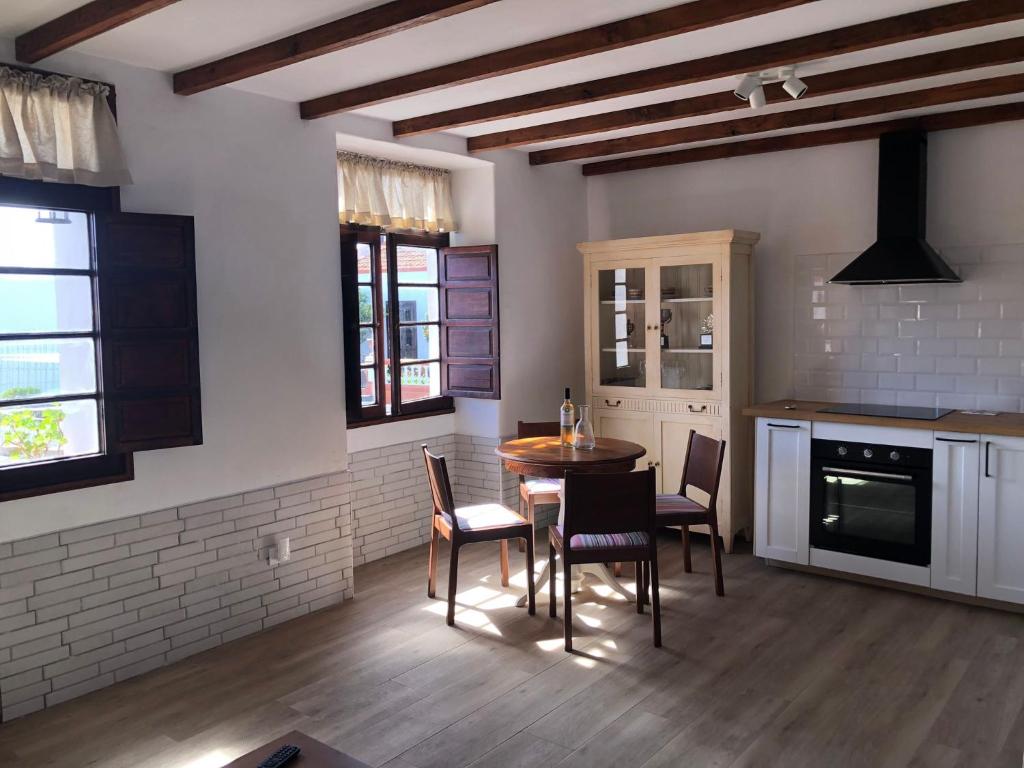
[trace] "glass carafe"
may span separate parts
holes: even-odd
[[[587,405],[577,405],[580,417],[574,429],[574,447],[578,449],[589,450],[594,449],[596,443],[593,425],[590,414],[591,406]]]

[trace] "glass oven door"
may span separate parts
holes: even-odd
[[[817,548],[924,566],[930,562],[930,501],[931,483],[930,472],[920,468],[906,467],[869,469],[862,465],[825,459],[815,459],[812,468],[811,545]]]

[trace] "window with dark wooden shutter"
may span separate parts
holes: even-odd
[[[441,319],[442,361],[441,368],[442,394],[446,396],[500,399],[500,361],[497,245],[446,247],[440,251]]]
[[[194,236],[194,219],[184,216],[119,213],[103,213],[95,218],[101,316],[101,339],[107,452],[120,453],[202,444],[202,433]]]

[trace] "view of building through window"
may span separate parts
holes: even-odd
[[[396,243],[396,273],[397,301],[389,301],[388,256],[387,235],[382,235],[378,260],[369,244],[358,244],[358,261],[361,393],[363,406],[378,405],[376,340],[380,339],[384,357],[384,404],[386,414],[392,414],[392,369],[390,347],[392,332],[390,315],[391,307],[397,305],[398,332],[397,339],[401,372],[400,388],[401,402],[406,403],[440,397],[440,318],[438,272],[438,252],[436,248]],[[378,321],[377,307],[381,307],[382,323]]]
[[[0,468],[99,453],[100,444],[95,307],[95,275],[87,213],[0,206]]]

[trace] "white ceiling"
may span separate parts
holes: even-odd
[[[229,86],[285,100],[298,101],[678,4],[679,0],[504,0],[385,38],[248,79]],[[944,4],[950,0],[821,0],[813,3],[725,25],[357,110],[361,114],[389,121],[744,48]],[[379,4],[384,0],[185,0],[75,46],[76,51],[171,73]],[[811,74],[1024,34],[1024,21],[964,31],[801,64],[801,73]],[[734,84],[731,78],[614,99],[458,129],[452,133],[469,136],[727,89]],[[1,0],[0,37],[13,37],[82,4],[83,0]],[[1024,65],[1013,65],[859,91],[798,104],[841,101],[1024,70]],[[724,119],[720,114],[529,147],[554,146]],[[773,111],[797,108],[796,101],[766,108]],[[729,112],[728,119],[745,116],[748,110]],[[945,111],[953,107],[941,106],[924,112]]]

